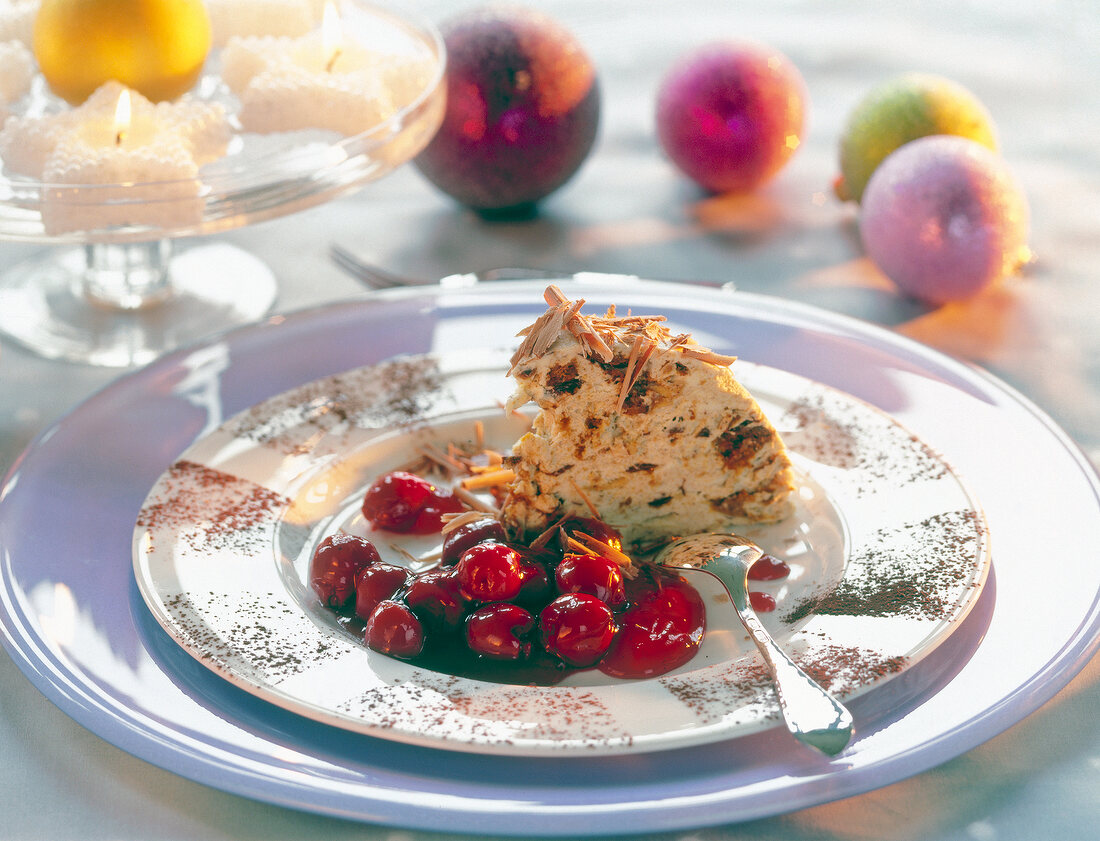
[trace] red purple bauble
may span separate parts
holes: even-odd
[[[415,160],[415,165],[434,185],[463,204],[480,211],[501,213],[526,211],[567,181],[579,168],[593,145],[598,126],[600,99],[595,69],[577,40],[559,24],[544,15],[513,7],[482,9],[461,14],[442,26],[447,52],[447,109],[441,128],[426,149]]]
[[[659,140],[667,155],[686,175],[709,191],[717,193],[749,191],[771,178],[784,166],[800,145],[807,97],[801,73],[784,55],[766,46],[739,42],[712,43],[682,58],[665,76],[658,94],[656,118]]]

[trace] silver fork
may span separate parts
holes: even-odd
[[[475,272],[454,274],[435,280],[416,279],[398,275],[366,263],[338,244],[330,246],[330,255],[335,265],[373,290],[410,286],[437,284],[446,287],[456,287],[471,286],[484,282],[532,279],[559,280],[571,279],[575,275],[558,271],[528,268],[497,268]]]
[[[401,276],[366,263],[340,245],[333,243],[330,247],[330,257],[338,267],[371,289],[377,290],[402,287],[438,284],[447,288],[467,287],[486,282],[524,280],[545,280],[636,281],[640,279],[637,275],[591,272],[570,273],[553,270],[514,267],[510,268],[495,268],[474,272],[453,274],[434,280]],[[723,289],[731,292],[734,287],[732,283],[706,280],[673,280],[669,282]]]

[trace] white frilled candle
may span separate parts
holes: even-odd
[[[3,0],[0,4],[0,42],[17,41],[29,47],[33,40],[33,31],[34,23],[39,7],[39,0]]]
[[[346,36],[334,6],[326,5],[321,28],[297,38],[275,37],[231,38],[222,52],[222,78],[240,100],[239,121],[246,131],[265,133],[315,128],[329,130],[348,136],[358,134],[387,119],[425,87],[431,66],[423,60],[376,52]]]
[[[7,106],[22,97],[30,91],[35,70],[33,57],[29,49],[20,41],[2,41],[0,45],[0,114],[7,117]]]
[[[297,37],[312,31],[322,20],[324,0],[207,0],[206,4],[211,26],[213,47],[221,48],[233,37],[265,36],[280,37]]]
[[[77,109],[40,117],[10,118],[0,132],[0,155],[10,169],[45,182],[41,215],[47,235],[129,226],[175,229],[201,221],[203,204],[199,167],[225,154],[231,132],[222,106],[184,99],[156,104],[116,82],[107,82]]]

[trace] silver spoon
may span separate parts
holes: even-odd
[[[848,710],[797,666],[778,645],[763,626],[749,604],[747,578],[749,567],[764,553],[754,543],[738,536],[726,534],[701,534],[677,540],[663,549],[655,559],[662,566],[702,572],[718,579],[728,592],[739,617],[764,659],[772,675],[782,713],[788,729],[798,740],[830,756],[840,753],[849,743],[853,734],[853,718]]]

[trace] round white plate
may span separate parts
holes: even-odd
[[[378,295],[281,316],[174,353],[113,383],[41,434],[15,464],[0,487],[0,631],[13,660],[46,697],[82,725],[123,750],[205,785],[288,807],[384,824],[474,834],[620,835],[735,822],[786,812],[891,784],[965,752],[1037,710],[1071,680],[1100,646],[1100,571],[1093,545],[1100,530],[1100,478],[1056,424],[1016,391],[982,371],[873,325],[767,296],[632,281],[619,284],[576,282],[569,289],[598,309],[614,302],[641,312],[664,312],[710,347],[814,380],[865,401],[888,414],[948,459],[982,504],[995,556],[980,598],[954,632],[916,666],[850,703],[859,733],[843,757],[831,761],[795,743],[781,728],[663,753],[573,757],[524,757],[429,749],[318,723],[247,693],[199,664],[154,621],[134,581],[132,530],[150,488],[183,451],[239,412],[305,383],[402,354],[463,351],[484,346],[484,336],[513,333],[542,311],[541,284],[495,284],[466,290],[416,289]],[[1057,598],[1036,598],[1036,529],[1040,525],[1043,556],[1057,567]]]
[[[261,698],[319,721],[382,737],[442,748],[527,755],[672,749],[749,733],[780,720],[775,695],[763,664],[721,588],[694,576],[708,607],[708,631],[696,658],[673,672],[648,680],[619,680],[590,669],[551,686],[500,684],[437,672],[371,651],[314,598],[308,582],[310,560],[320,539],[341,530],[367,535],[388,561],[404,565],[438,541],[371,531],[358,511],[365,489],[379,476],[417,460],[417,446],[475,442],[480,421],[487,447],[506,453],[529,422],[501,408],[511,391],[506,350],[405,357],[314,381],[248,409],[197,441],[157,481],[139,515],[134,540],[135,573],[142,594],[159,623],[199,662]],[[776,596],[777,610],[762,617],[772,633],[807,671],[840,697],[853,697],[910,668],[947,637],[977,599],[989,565],[985,521],[957,477],[936,453],[886,415],[842,392],[778,370],[739,362],[734,370],[787,440],[795,456],[798,478],[796,513],[779,524],[742,530],[770,553],[789,562],[793,574],[781,583],[753,585]]]

